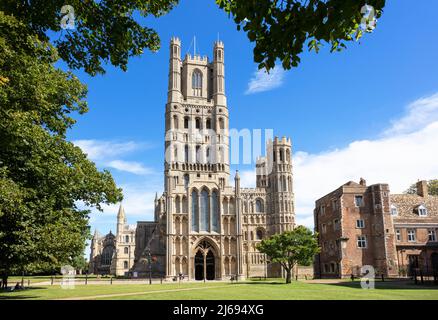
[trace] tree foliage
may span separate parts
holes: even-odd
[[[66,3],[61,0],[41,0],[37,1],[5,0],[0,3],[0,10],[14,16],[25,24],[42,40],[48,40],[50,35],[54,45],[58,50],[61,58],[73,69],[83,69],[90,74],[104,73],[104,64],[109,63],[126,71],[129,57],[141,55],[145,49],[155,51],[160,48],[160,38],[155,30],[143,25],[145,20],[141,17],[159,17],[169,12],[178,4],[179,0],[112,0],[92,1],[72,0],[67,3],[74,8],[75,18],[75,30],[61,29],[61,20],[64,16],[60,10]],[[324,43],[328,43],[332,52],[346,48],[346,42],[358,40],[364,33],[359,27],[364,14],[360,11],[365,4],[374,6],[376,18],[380,18],[386,0],[215,0],[218,6],[232,17],[237,25],[238,30],[245,30],[250,41],[255,43],[254,54],[254,61],[258,63],[260,68],[272,69],[278,58],[286,70],[299,65],[301,54],[306,46],[317,52]]]
[[[83,210],[78,207],[78,202],[101,209],[101,203],[114,203],[122,199],[121,190],[117,188],[109,172],[99,172],[93,163],[87,159],[81,149],[65,139],[66,132],[76,122],[71,115],[84,113],[88,110],[85,102],[86,88],[71,72],[64,72],[53,67],[58,58],[57,51],[50,43],[33,35],[28,26],[20,22],[16,18],[0,12],[0,207],[0,271],[7,272],[21,271],[24,267],[35,270],[45,265],[56,266],[69,262],[84,250],[85,240],[89,236],[88,223],[89,210]]]
[[[266,239],[263,239],[257,247],[258,250],[268,256],[271,262],[278,263],[286,270],[286,283],[291,283],[292,270],[294,266],[298,264],[303,265],[310,265],[312,262],[314,257],[320,250],[318,245],[317,236],[304,226],[299,226],[291,231],[286,231],[282,233],[273,235]]]
[[[2,0],[0,4],[0,11],[4,11],[8,15],[12,15],[29,27],[31,32],[38,36],[40,40],[48,41],[50,34],[54,45],[58,50],[60,57],[73,69],[84,69],[88,74],[104,73],[103,63],[109,62],[113,65],[123,70],[127,69],[128,59],[133,56],[141,55],[146,48],[155,51],[160,48],[160,39],[156,31],[139,23],[139,18],[151,16],[158,17],[166,13],[174,7],[178,2],[177,0],[106,0],[99,1],[89,0],[69,0],[66,4],[65,0]],[[75,28],[70,30],[61,28],[61,20],[65,14],[61,13],[61,7],[68,4],[74,8]]]
[[[430,195],[434,195],[438,196],[438,179],[431,179],[433,180],[429,180],[427,184],[428,186],[428,194]],[[417,194],[417,187],[416,183],[412,184],[404,193],[409,194]]]
[[[281,60],[283,68],[287,69],[298,66],[300,62],[300,55],[307,44],[309,49],[317,52],[323,43],[329,43],[332,52],[346,48],[346,42],[357,40],[362,36],[363,32],[359,27],[364,14],[360,11],[365,4],[373,6],[376,14],[376,18],[379,18],[385,5],[385,0],[243,0],[216,0],[218,5],[233,17],[238,29],[246,32],[249,40],[255,43],[254,52],[254,60],[259,64],[259,68],[264,68],[268,70],[274,67],[277,59]]]

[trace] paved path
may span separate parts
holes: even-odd
[[[121,297],[124,296],[131,296],[147,294],[159,293],[164,292],[174,292],[185,291],[198,290],[213,289],[217,288],[230,287],[228,286],[209,286],[205,287],[197,287],[191,288],[173,289],[163,290],[147,291],[137,292],[125,293],[107,294],[90,296],[74,297],[55,299],[53,300],[87,300],[103,298]],[[235,286],[240,286],[244,284],[242,284],[235,284]]]

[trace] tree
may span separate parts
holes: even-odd
[[[286,283],[291,283],[292,271],[294,266],[298,264],[303,265],[309,265],[312,263],[314,256],[318,253],[320,249],[318,246],[317,235],[312,233],[310,230],[303,226],[299,226],[291,231],[286,231],[282,233],[273,235],[266,239],[263,239],[259,245],[257,245],[257,249],[268,256],[271,262],[277,262],[283,267],[286,272]]]
[[[73,258],[72,261],[71,265],[77,270],[81,270],[83,272],[87,272],[88,270],[88,262],[83,255],[84,254],[80,254]]]
[[[26,269],[36,271],[49,267],[53,268],[68,264],[84,250],[86,239],[90,237],[88,222],[89,211],[78,205],[93,206],[101,211],[101,204],[116,203],[122,199],[121,190],[117,188],[109,172],[97,170],[95,164],[89,160],[79,147],[66,140],[66,132],[76,122],[71,115],[84,114],[88,109],[85,101],[86,87],[70,72],[64,72],[53,67],[58,58],[56,49],[48,42],[40,39],[30,31],[28,26],[20,22],[16,18],[0,12],[0,207],[0,273],[20,272]]]
[[[42,0],[38,1],[12,0],[2,0],[0,4],[0,11],[15,17],[30,28],[26,31],[31,32],[43,41],[49,41],[51,35],[54,45],[58,50],[60,57],[73,69],[83,69],[90,74],[104,73],[103,63],[107,62],[126,71],[129,57],[141,55],[145,48],[155,51],[160,48],[160,38],[154,29],[139,25],[138,18],[151,16],[158,17],[166,13],[174,7],[178,2],[177,0],[104,0],[100,1],[88,0],[69,0],[66,4],[65,0]],[[74,29],[62,29],[61,21],[67,12],[61,14],[61,8],[68,3],[74,10]]]
[[[366,12],[360,12],[365,3],[374,7],[375,18],[380,18],[386,0],[243,0],[216,0],[217,5],[232,16],[239,30],[243,29],[251,42],[255,42],[254,52],[254,59],[259,65],[259,69],[264,68],[268,70],[274,67],[277,59],[281,61],[284,69],[298,66],[301,54],[305,45],[311,50],[318,51],[324,42],[329,44],[332,52],[346,48],[345,42],[361,39],[364,31],[372,31],[371,27],[359,28]]]
[[[433,180],[429,180],[427,184],[428,184],[428,194],[430,195],[434,195],[438,196],[438,179],[431,179]],[[417,188],[416,183],[414,183],[403,193],[408,194],[417,194]]]
[[[130,1],[114,0],[91,1],[73,0],[67,1],[74,9],[75,30],[61,29],[61,21],[67,14],[60,11],[66,1],[56,0],[26,1],[22,0],[5,0],[0,3],[0,10],[15,17],[29,27],[31,31],[42,40],[49,40],[49,34],[62,59],[73,69],[83,69],[90,74],[105,73],[103,63],[109,63],[126,71],[129,57],[141,55],[145,48],[156,52],[160,47],[160,38],[154,29],[140,25],[141,17],[159,17],[169,12],[178,4],[179,0],[134,0]],[[239,30],[243,28],[251,42],[255,42],[254,61],[259,63],[259,68],[272,69],[278,58],[285,69],[298,66],[303,49],[306,45],[317,52],[324,43],[328,43],[332,51],[338,51],[346,47],[345,42],[357,40],[364,34],[360,26],[365,13],[360,11],[366,3],[374,8],[375,18],[380,18],[386,0],[215,0],[219,7],[232,16]]]

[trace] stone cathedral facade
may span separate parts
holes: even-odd
[[[108,234],[104,237],[96,236],[92,243],[90,272],[99,273],[100,261],[104,259],[109,266],[109,272],[117,275],[146,276],[151,272],[153,277],[172,278],[181,274],[188,280],[211,280],[228,279],[232,276],[237,276],[241,279],[254,276],[281,276],[282,269],[276,264],[269,263],[264,255],[257,251],[256,246],[262,239],[270,235],[292,229],[295,221],[292,170],[291,140],[287,138],[275,138],[267,143],[266,157],[260,157],[256,164],[256,188],[241,188],[239,173],[235,172],[233,184],[230,179],[229,112],[225,91],[224,44],[219,41],[215,42],[211,61],[206,57],[187,55],[181,60],[181,44],[179,38],[172,38],[170,44],[168,96],[165,111],[165,137],[164,192],[155,199],[154,221],[138,221],[134,231],[127,225],[123,208],[119,209],[117,235]],[[105,243],[112,246],[112,259],[100,258],[105,249]]]

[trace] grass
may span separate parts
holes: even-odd
[[[300,281],[287,285],[279,280],[267,281],[249,281],[236,284],[221,282],[193,283],[195,282],[179,284],[175,283],[155,284],[150,285],[146,284],[88,285],[76,285],[74,289],[62,289],[59,285],[49,286],[36,286],[32,288],[16,292],[0,292],[0,299],[51,299],[68,298],[89,297],[93,299],[119,299],[140,300],[144,299],[161,300],[251,300],[259,299],[264,300],[274,299],[289,300],[380,300],[438,300],[438,285],[416,285],[408,281],[395,281],[376,282],[375,290],[365,290],[360,287],[360,282],[340,281],[336,283],[311,283]],[[101,295],[112,295],[106,297]]]

